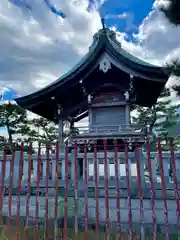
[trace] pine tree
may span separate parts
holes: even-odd
[[[173,26],[178,27],[180,26],[180,1],[178,0],[168,0],[168,5],[161,8],[161,10],[165,15],[166,17]],[[176,61],[173,61],[169,64],[167,66],[169,70],[170,70],[173,75],[180,77],[180,61],[178,60],[174,60]],[[179,95],[180,97],[180,80],[178,80],[178,83],[171,87],[177,92],[178,97]]]
[[[179,106],[173,106],[171,100],[167,99],[170,97],[170,93],[169,89],[165,89],[161,94],[161,95],[157,102],[154,106],[153,111],[150,109],[138,106],[136,109],[136,115],[132,118],[133,122],[138,124],[142,123],[147,124],[153,122],[154,124],[153,128],[154,132],[153,137],[154,135],[154,140],[152,143],[152,149],[150,150],[155,150],[155,139],[156,135],[157,135],[161,137],[166,141],[172,129],[177,125],[177,121],[179,117],[179,115],[177,112],[177,110]],[[155,119],[153,118],[156,117]]]
[[[178,0],[168,0],[168,2],[167,6],[163,6],[161,9],[162,13],[163,11],[166,17],[170,22],[171,23],[175,26],[179,26],[180,24],[180,1]]]
[[[27,125],[26,126],[26,136],[30,138],[32,142],[33,141],[37,141],[43,143],[48,143],[46,142],[53,143],[58,140],[58,125],[51,121],[42,117],[38,118],[35,118],[31,120],[29,120]],[[63,137],[64,139],[70,135],[71,135],[70,125],[69,123],[64,121],[63,126]],[[73,129],[73,133],[76,134],[78,134],[78,129],[74,127]]]
[[[26,125],[27,121],[27,115],[26,110],[22,109],[19,105],[15,104],[14,104],[9,101],[8,104],[4,104],[0,105],[0,127],[2,127],[6,128],[8,135],[8,140],[10,145],[12,145],[13,140],[13,136],[19,134],[23,135],[25,132]]]
[[[58,127],[51,121],[42,117],[38,118],[35,118],[28,121],[28,128],[27,135],[31,140],[32,141],[37,141],[43,143],[48,143],[46,142],[52,143],[56,140],[57,140],[58,131]]]

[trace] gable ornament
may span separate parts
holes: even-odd
[[[111,63],[107,58],[103,58],[100,63],[99,66],[99,70],[104,71],[102,72],[107,73],[110,68],[111,70]]]

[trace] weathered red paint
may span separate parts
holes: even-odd
[[[10,181],[9,192],[8,207],[8,226],[10,232],[11,230],[11,224],[12,208],[12,195],[13,183],[14,173],[14,169],[15,153],[15,147],[13,143],[12,150],[12,157],[10,167]]]
[[[22,183],[23,171],[23,162],[24,164],[23,160],[24,146],[23,141],[21,144],[20,156],[19,167],[19,178],[17,190],[17,195],[18,193],[17,200],[17,211],[16,226],[16,239],[19,240],[20,238],[20,199],[21,187]]]
[[[162,189],[162,198],[164,201],[164,221],[165,227],[166,239],[169,239],[168,221],[168,213],[167,200],[166,187],[164,179],[164,174],[163,161],[162,152],[161,143],[161,139],[159,138],[157,138],[157,147],[158,157],[160,169],[160,173]]]
[[[30,205],[29,207],[30,203],[30,194],[31,180],[31,176],[32,160],[32,142],[30,142],[29,150],[28,163],[28,182],[27,191],[26,206],[26,216],[25,231],[25,240],[28,240],[28,222],[30,210],[29,211]]]
[[[39,199],[40,185],[41,169],[41,146],[39,142],[38,148],[37,163],[37,175],[36,190],[36,205],[35,220],[35,240],[38,240],[39,236],[38,235],[38,224],[39,208]]]
[[[48,239],[48,198],[49,200],[48,196],[49,184],[48,185],[49,181],[49,171],[50,167],[49,163],[50,159],[49,152],[49,145],[47,145],[46,148],[46,160],[47,158],[46,165],[46,175],[45,190],[45,217],[44,215],[45,221],[45,233],[44,238],[47,239]]]
[[[68,215],[68,146],[65,146],[65,181],[64,196],[64,240],[68,240],[68,221],[67,223]]]
[[[110,238],[110,224],[109,207],[109,202],[108,185],[108,179],[109,171],[108,167],[107,150],[107,141],[105,138],[104,143],[104,172],[105,174],[104,179],[105,195],[105,199],[106,215],[106,225],[107,239],[109,240]]]
[[[147,161],[149,176],[150,183],[151,199],[152,216],[152,232],[153,240],[157,239],[156,238],[157,228],[156,211],[156,196],[154,184],[153,180],[152,169],[151,161],[150,150],[150,140],[148,136],[146,139],[146,149]]]
[[[179,196],[178,187],[177,179],[176,164],[174,153],[174,142],[172,138],[170,140],[170,150],[171,156],[170,161],[172,169],[173,174],[174,190],[175,197],[176,201],[176,208],[177,222],[179,237],[180,239],[180,205],[179,198],[180,200]]]
[[[7,146],[8,148],[7,143],[5,143],[4,146],[4,151],[2,165],[2,170],[1,183],[1,187],[0,202],[0,225],[2,225],[2,212],[4,197],[4,184],[5,180],[6,166],[6,160]]]
[[[130,176],[129,171],[130,173],[129,167],[129,163],[128,148],[128,144],[126,141],[124,147],[125,161],[126,177],[127,193],[128,210],[128,214],[129,230],[129,239],[131,240],[132,238],[133,233],[132,220],[132,211],[131,194],[130,178],[129,174]]]
[[[121,237],[121,224],[120,207],[120,198],[119,181],[119,168],[118,153],[117,140],[115,140],[114,143],[114,156],[115,166],[115,170],[116,186],[116,203],[117,219],[117,239],[119,240]]]
[[[94,143],[93,148],[93,154],[94,166],[95,182],[95,192],[96,204],[95,209],[96,207],[96,232],[98,237],[99,233],[99,224],[100,226],[99,219],[99,193],[98,189],[99,183],[99,175],[98,171],[99,173],[97,158],[97,152],[96,143]]]
[[[87,150],[87,143],[85,140],[84,145],[84,169],[83,173],[84,171],[85,185],[84,183],[85,187],[85,199],[84,197],[85,203],[85,234],[84,236],[85,240],[88,240],[88,165]]]
[[[58,216],[58,194],[59,178],[59,157],[60,159],[59,150],[59,143],[57,140],[55,148],[56,159],[55,178],[55,199],[54,214],[54,220],[55,218],[54,225],[54,236],[55,240],[59,239],[58,238],[58,234],[57,229],[58,228],[57,224],[58,218],[57,220]],[[60,215],[59,217],[61,217]]]
[[[138,195],[140,202],[140,218],[141,234],[141,240],[145,240],[144,231],[144,214],[143,199],[142,184],[141,173],[140,164],[141,166],[140,159],[140,153],[139,144],[137,143],[135,147],[136,147],[135,150],[135,156],[137,169],[137,173],[138,189]],[[138,140],[137,141],[138,143]]]
[[[74,203],[74,214],[75,212],[74,217],[75,215],[74,220],[74,224],[75,236],[75,240],[78,240],[78,158],[77,160],[78,151],[77,153],[78,149],[77,142],[75,142],[74,147],[74,177],[75,179],[74,184],[75,182],[74,187],[74,196],[75,194]]]
[[[63,230],[63,239],[68,240],[68,216],[68,196],[69,188],[71,184],[68,179],[68,171],[71,166],[74,166],[74,186],[74,216],[74,239],[78,240],[80,230],[78,224],[79,211],[78,196],[79,192],[78,185],[78,155],[79,143],[76,142],[72,145],[74,152],[73,158],[74,164],[69,164],[68,154],[69,146],[66,145],[64,150],[65,170],[64,193],[64,215],[60,216],[58,211],[59,187],[59,162],[60,158],[59,145],[59,141],[53,146],[46,146],[46,168],[45,191],[45,213],[44,217],[45,223],[44,227],[45,233],[44,238],[47,239],[52,236],[48,236],[48,221],[50,217],[48,214],[49,202],[49,187],[50,182],[49,178],[50,164],[51,155],[50,151],[51,147],[55,148],[54,152],[55,168],[55,174],[54,189],[55,189],[53,210],[54,214],[54,239],[59,239],[57,230],[58,226],[58,217],[64,217]],[[88,198],[88,189],[89,179],[88,177],[89,159],[88,155],[89,147],[87,140],[81,145],[84,168],[83,174],[84,188],[84,208],[83,208],[85,220],[84,239],[88,240],[88,233],[89,227],[96,232],[97,237],[100,233],[100,223],[99,172],[97,151],[98,147],[95,142],[91,145],[92,149],[91,155],[94,162],[94,174],[95,212],[95,227],[91,225],[91,221],[89,221],[90,212],[88,207],[90,201]],[[118,145],[117,140],[114,140],[113,146],[111,146],[111,151],[114,160],[115,176],[115,185],[116,193],[115,206],[117,214],[117,240],[121,239],[123,229],[121,225],[123,221],[121,214],[120,196],[121,197],[119,176],[119,149],[124,148],[124,159],[126,176],[128,216],[129,232],[129,239],[133,239],[132,197],[131,192],[130,172],[129,167],[129,154],[130,146],[127,140],[123,146]],[[146,156],[146,160],[148,168],[150,189],[151,191],[152,229],[152,239],[155,240],[157,236],[156,198],[155,183],[152,170],[150,148],[150,139],[146,138],[145,144]],[[145,239],[144,220],[145,211],[144,206],[141,166],[141,146],[136,139],[135,148],[135,156],[137,172],[137,181],[139,204],[141,235],[141,240]],[[103,152],[104,156],[104,186],[105,192],[104,201],[106,220],[106,234],[110,239],[111,223],[111,213],[109,193],[109,185],[108,152],[109,147],[106,138],[103,142],[104,148]],[[163,155],[161,143],[161,139],[157,137],[157,157],[159,165],[162,190],[162,199],[164,203],[164,222],[165,238],[170,239],[168,215],[168,209],[166,187],[166,183],[164,179],[164,168]],[[19,240],[21,231],[20,210],[21,205],[20,198],[22,187],[23,170],[24,160],[24,145],[22,141],[20,149],[19,169],[17,187],[16,220],[16,239]],[[174,193],[176,206],[177,224],[178,231],[180,235],[180,207],[177,174],[173,139],[169,139],[170,164],[172,168],[173,175]],[[36,200],[34,237],[35,240],[39,239],[38,223],[39,221],[39,207],[40,185],[42,170],[41,146],[39,143],[36,162],[37,160]],[[25,233],[24,238],[28,240],[28,220],[30,216],[31,179],[32,167],[32,155],[32,144],[30,142],[28,156],[28,176],[26,202],[26,212]],[[12,214],[12,199],[14,179],[15,159],[16,146],[13,145],[10,163],[10,181],[8,199],[8,221],[7,223],[9,231],[13,228],[11,220]],[[4,197],[5,178],[7,158],[7,143],[5,143],[1,171],[0,202],[0,223],[3,224],[2,219],[2,213]]]

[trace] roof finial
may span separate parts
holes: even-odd
[[[101,21],[103,29],[105,29],[105,18],[103,17],[102,16]]]

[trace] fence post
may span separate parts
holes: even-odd
[[[159,163],[160,169],[161,184],[162,188],[162,198],[164,202],[164,220],[165,230],[165,234],[166,240],[169,240],[169,236],[168,221],[168,213],[167,198],[166,187],[164,177],[164,172],[163,157],[162,152],[161,139],[159,138],[157,138],[157,150]]]
[[[131,176],[129,169],[130,171],[129,167],[129,163],[128,159],[129,161],[128,152],[128,141],[124,143],[125,145],[124,144],[124,149],[125,165],[126,177],[125,182],[126,180],[127,194],[128,211],[128,215],[129,231],[129,240],[132,240],[133,231],[132,220],[132,210],[131,193],[130,175]]]

